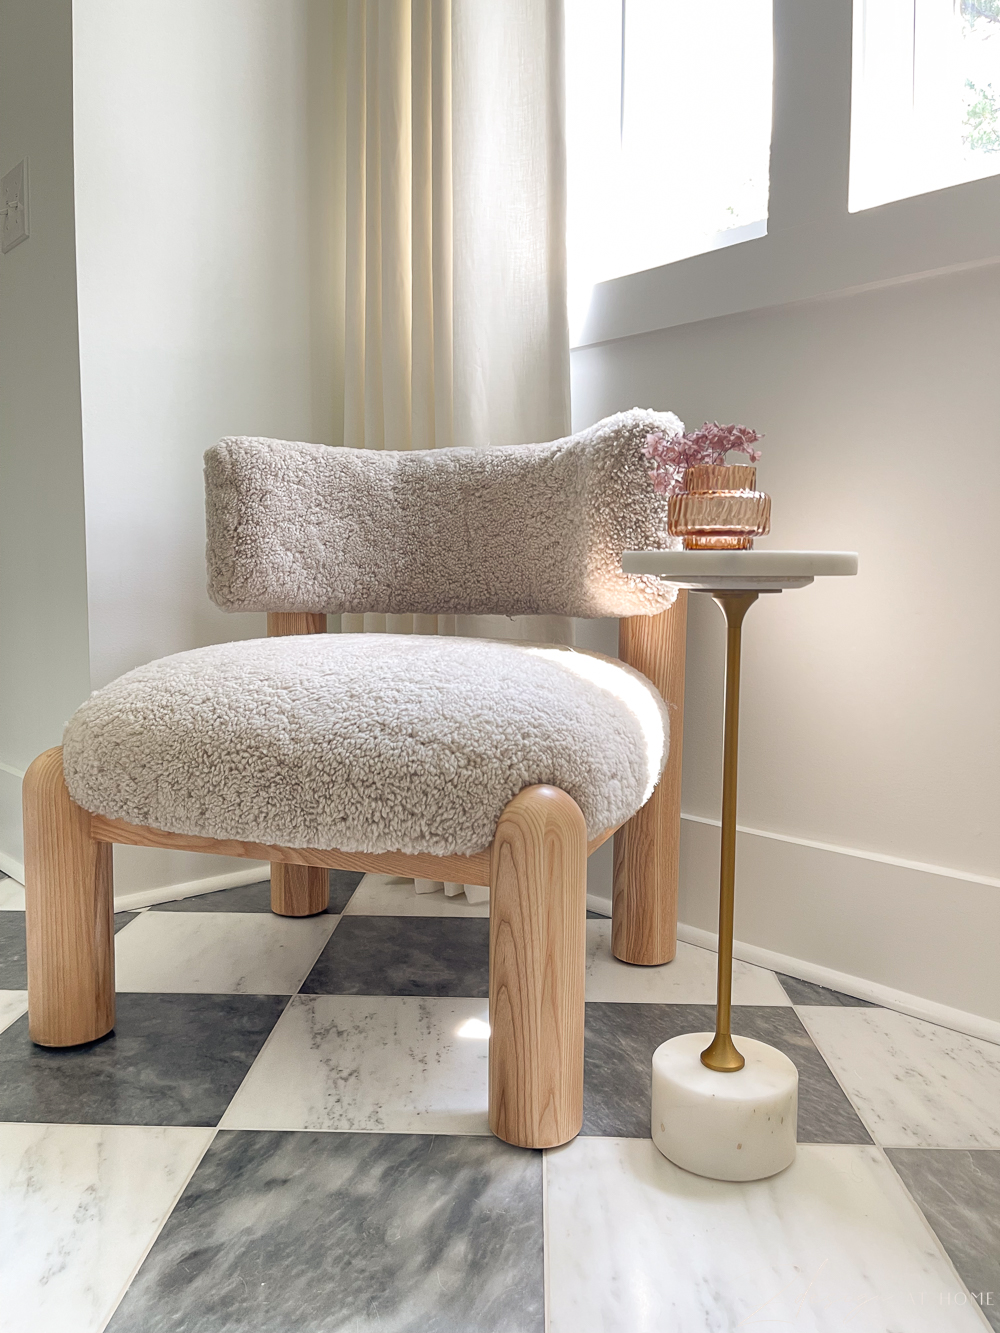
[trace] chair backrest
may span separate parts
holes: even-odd
[[[684,429],[673,414],[633,408],[559,441],[521,446],[398,452],[361,450],[254,438],[227,438],[205,454],[210,597],[226,611],[624,616],[657,614],[672,603],[675,589],[651,577],[625,574],[620,567],[623,550],[673,546],[666,529],[667,500],[653,491],[641,446],[652,429],[672,435]]]

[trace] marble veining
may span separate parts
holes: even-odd
[[[27,1011],[27,990],[0,990],[0,1032],[7,1028],[18,1018]]]
[[[976,1302],[993,1329],[1000,1330],[1000,1152],[976,1150],[889,1149],[887,1155],[934,1230]]]
[[[259,883],[231,888],[155,905],[149,910],[157,912],[223,912],[244,913],[251,912],[270,913],[270,880]],[[330,914],[341,914],[364,876],[358,872],[331,870],[329,874],[330,900],[327,910]]]
[[[964,1333],[1000,1326],[1000,1048],[795,979],[736,963],[734,1030],[782,1049],[800,1069],[798,1160],[783,1174],[748,1186],[701,1180],[666,1162],[649,1141],[650,1055],[663,1039],[712,1027],[716,955],[681,943],[675,964],[640,970],[611,959],[609,920],[589,917],[584,1136],[543,1158],[496,1142],[487,1127],[488,910],[380,877],[332,872],[331,912],[301,921],[272,917],[267,882],[115,916],[121,985],[115,1034],[88,1047],[54,1053],[27,1040],[23,899],[0,877],[0,1112],[0,1221],[0,1333],[100,1333],[109,1317],[111,1333],[551,1333],[724,1333],[775,1326],[808,1333]],[[543,1172],[548,1180],[549,1325],[543,1323]],[[845,1090],[883,1146],[875,1149]]]
[[[412,881],[395,876],[367,874],[362,881],[345,911],[347,915],[366,915],[420,917],[466,917],[481,918],[489,916],[489,903],[470,904],[464,894],[449,898],[441,891],[417,895]]]
[[[283,996],[151,994],[118,995],[116,1027],[111,1035],[89,1046],[50,1051],[33,1045],[28,1036],[26,1016],[18,1019],[0,1035],[0,1121],[101,1124],[216,1126],[287,1002]]]
[[[797,1009],[803,1022],[878,1143],[888,1147],[971,1148],[1000,1148],[1000,1046],[887,1009],[805,1007]]]
[[[366,916],[345,914],[303,985],[302,993],[331,994],[484,997],[488,996],[489,922],[484,919]]]
[[[541,1154],[514,1149],[491,1138],[353,1134],[231,1133],[220,1131],[109,1326],[109,1333],[408,1333],[544,1333]]]
[[[25,927],[24,913],[12,910],[0,913],[0,988],[14,990],[25,989],[27,984]]]
[[[634,966],[617,960],[611,952],[612,922],[604,919],[587,921],[586,999],[597,1002],[711,1004],[715,1003],[717,984],[717,955],[713,952],[679,941],[674,961],[659,967]],[[733,1003],[743,1005],[789,1005],[790,1001],[771,971],[736,960],[733,967]]]
[[[583,1134],[623,1137],[648,1137],[650,1130],[651,1054],[662,1041],[689,1032],[714,1030],[714,1006],[587,1003]],[[791,1058],[799,1070],[798,1142],[847,1143],[870,1143],[870,1137],[792,1008],[777,1006],[738,1006],[733,1009],[732,1031],[771,1044]]]
[[[787,1328],[798,1333],[983,1333],[979,1311],[948,1300],[962,1289],[951,1266],[879,1150],[871,1146],[801,1145],[793,1165],[769,1180],[740,1184],[712,1181],[684,1172],[662,1157],[649,1140],[581,1138],[546,1155],[550,1333],[734,1333],[738,1330]]]
[[[306,918],[288,918],[256,913],[165,913],[149,911],[138,918],[116,944],[116,989],[121,992],[234,994],[295,994],[341,918],[325,913]]]
[[[4,1124],[0,1126],[0,1325],[5,1333],[99,1333],[213,1136],[208,1129],[72,1125]]]
[[[470,1134],[488,1134],[487,1099],[488,1006],[484,1001],[472,999],[366,996],[299,996],[292,1000],[222,1120],[224,1128]]]

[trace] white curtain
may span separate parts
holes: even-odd
[[[514,444],[555,438],[569,432],[569,362],[566,299],[563,44],[561,0],[348,0],[346,42],[346,257],[344,365],[344,444],[353,447],[399,449]],[[572,641],[572,625],[563,618],[367,616],[342,616],[344,631],[439,632]]]
[[[343,388],[345,445],[360,448],[412,449],[515,444],[557,438],[570,430],[566,255],[563,0],[347,0],[344,79],[346,90],[346,250]],[[343,615],[344,632],[448,633],[572,642],[572,622],[563,617],[369,616]],[[481,900],[485,891],[468,886],[469,899]],[[418,892],[438,886],[418,880]]]

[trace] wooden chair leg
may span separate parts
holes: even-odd
[[[658,965],[671,961],[676,953],[677,910],[687,593],[681,590],[672,608],[655,617],[633,617],[621,620],[619,630],[619,657],[653,681],[668,706],[670,719],[670,748],[666,768],[650,799],[614,836],[612,951],[617,958],[633,964]]]
[[[329,903],[329,872],[327,868],[284,863],[271,863],[271,911],[279,915],[299,917],[325,912]]]
[[[39,756],[28,769],[23,784],[29,1034],[33,1042],[48,1047],[72,1046],[98,1039],[112,1030],[115,1020],[112,845],[91,839],[91,815],[71,800],[64,781],[61,748],[53,748]]]
[[[271,911],[276,914],[295,917],[308,916],[326,911],[329,903],[329,872],[321,867],[302,866],[271,862]],[[297,613],[267,613],[268,637],[320,633],[327,633],[327,614]]]
[[[533,1148],[553,1147],[571,1140],[581,1129],[583,1109],[584,999],[586,936],[586,825],[578,806],[568,794],[554,787],[534,786],[523,790],[504,808],[491,849],[490,900],[490,971],[489,1120],[492,1133],[511,1144]]]

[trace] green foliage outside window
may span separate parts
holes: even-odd
[[[994,92],[991,84],[987,84],[985,88],[976,87],[972,80],[966,80],[966,87],[975,94],[975,100],[970,103],[964,123],[969,129],[969,133],[963,136],[963,142],[972,149],[985,152],[1000,152],[1000,95]],[[995,4],[1000,5],[1000,0],[991,0]]]
[[[979,19],[994,23],[1000,23],[1000,0],[961,0],[961,13],[964,18],[973,24]]]

